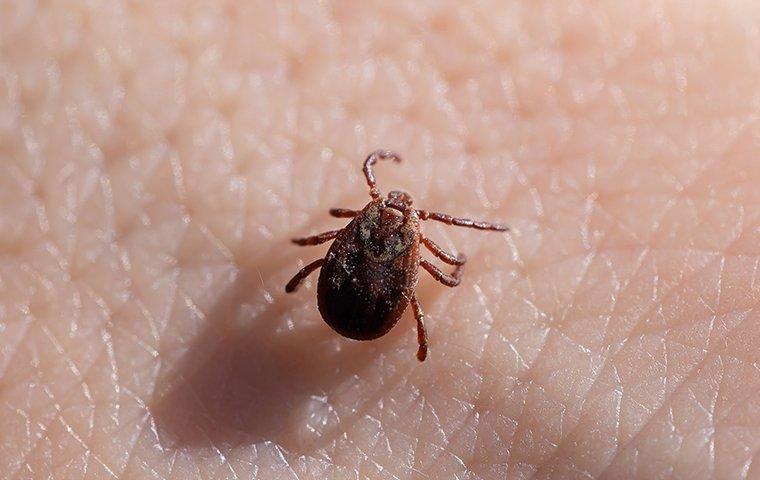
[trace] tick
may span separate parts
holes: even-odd
[[[318,309],[326,323],[342,336],[358,340],[371,340],[383,336],[396,324],[410,302],[417,324],[418,349],[417,358],[424,362],[428,349],[423,311],[415,295],[420,265],[440,283],[453,288],[460,284],[466,257],[449,253],[420,232],[420,221],[435,220],[446,224],[491,231],[507,231],[508,227],[495,223],[481,222],[413,208],[413,200],[409,194],[401,191],[391,191],[385,198],[380,194],[373,172],[373,165],[379,160],[402,161],[395,152],[379,150],[372,153],[365,160],[363,170],[372,200],[360,211],[338,208],[330,209],[330,215],[340,218],[354,218],[343,228],[308,237],[292,239],[293,243],[303,246],[321,244],[334,239],[325,257],[314,261],[303,268],[287,283],[285,290],[289,293],[294,292],[302,281],[321,266],[317,290]],[[453,274],[446,274],[433,264],[421,257],[420,243],[444,263],[455,266]]]

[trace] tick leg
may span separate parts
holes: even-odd
[[[355,210],[340,208],[333,208],[329,210],[331,216],[339,218],[348,218],[355,217],[360,212]]]
[[[454,255],[443,250],[438,244],[426,237],[421,235],[421,242],[437,257],[446,263],[457,266],[466,264],[467,259],[464,254]]]
[[[451,225],[467,227],[482,230],[505,231],[509,230],[509,227],[496,223],[482,222],[464,218],[459,218],[443,213],[430,212],[423,210],[417,210],[417,214],[421,220],[436,220]]]
[[[459,286],[463,272],[463,265],[458,265],[452,275],[445,274],[436,266],[424,259],[421,259],[421,266],[426,270],[437,280],[447,286],[452,287]]]
[[[424,323],[424,313],[415,295],[412,295],[411,302],[414,314],[417,324],[417,333],[419,348],[418,347],[417,357],[420,362],[424,361],[426,359],[428,350],[427,338],[427,334]]]
[[[336,237],[342,230],[333,230],[316,235],[302,238],[295,238],[291,241],[296,244],[301,246],[314,245],[318,245],[326,242]]]
[[[377,187],[372,167],[378,160],[392,160],[398,163],[402,160],[397,154],[391,151],[383,150],[377,150],[369,155],[366,159],[364,164],[363,171],[365,175],[367,183],[370,188],[370,194],[373,199],[380,197],[380,193]]]
[[[287,293],[291,293],[295,291],[298,287],[301,282],[311,273],[318,268],[325,262],[323,258],[312,262],[301,269],[286,285],[285,290]]]

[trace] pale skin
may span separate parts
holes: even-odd
[[[501,479],[506,478],[759,478],[760,415],[756,406],[760,384],[760,235],[760,60],[760,8],[755,1],[700,2],[354,2],[64,3],[6,2],[0,9],[0,470],[6,478],[248,479],[295,478]],[[416,296],[426,315],[428,360],[417,362],[417,331],[411,306],[391,333],[370,343],[342,339],[320,320],[312,276],[291,296],[282,290],[296,270],[324,255],[327,245],[298,248],[289,239],[338,229],[351,219],[330,217],[328,208],[359,209],[369,201],[360,162],[377,147],[399,151],[405,162],[376,165],[378,188],[410,192],[417,208],[509,224],[508,233],[481,232],[427,221],[423,232],[447,253],[468,255],[460,286],[447,289],[421,270]],[[426,250],[424,257],[451,272]]]

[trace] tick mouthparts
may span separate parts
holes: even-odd
[[[403,205],[391,202],[385,202],[385,206],[396,210],[403,213],[406,209],[407,208]]]

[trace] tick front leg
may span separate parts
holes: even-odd
[[[355,210],[340,208],[333,208],[329,210],[331,216],[339,218],[348,218],[355,217],[360,212]]]
[[[295,238],[291,241],[296,244],[301,246],[314,245],[318,245],[324,243],[337,237],[341,230],[333,230],[316,235],[302,238]]]
[[[373,199],[380,197],[380,193],[377,187],[372,167],[378,160],[392,160],[398,163],[402,160],[399,155],[391,151],[383,150],[378,150],[373,152],[366,158],[363,169],[367,183],[370,189],[370,194]]]
[[[450,287],[455,287],[460,284],[463,271],[463,265],[458,265],[452,275],[445,274],[436,266],[424,259],[422,259],[420,265],[426,270],[437,280],[443,284]]]
[[[467,260],[466,256],[463,254],[454,255],[445,251],[445,250],[433,241],[421,234],[421,242],[437,257],[446,263],[457,266],[465,264]]]
[[[424,323],[424,313],[415,295],[412,295],[411,302],[417,325],[418,348],[417,357],[420,362],[424,361],[426,359],[428,351],[427,334]]]
[[[310,274],[317,269],[325,262],[323,258],[312,262],[301,269],[286,285],[285,290],[287,293],[291,293],[295,291],[298,287],[301,282]]]
[[[421,220],[436,220],[451,225],[460,226],[482,230],[503,231],[509,230],[508,226],[496,223],[484,222],[463,218],[458,218],[444,213],[430,212],[423,210],[417,210],[417,214]]]

